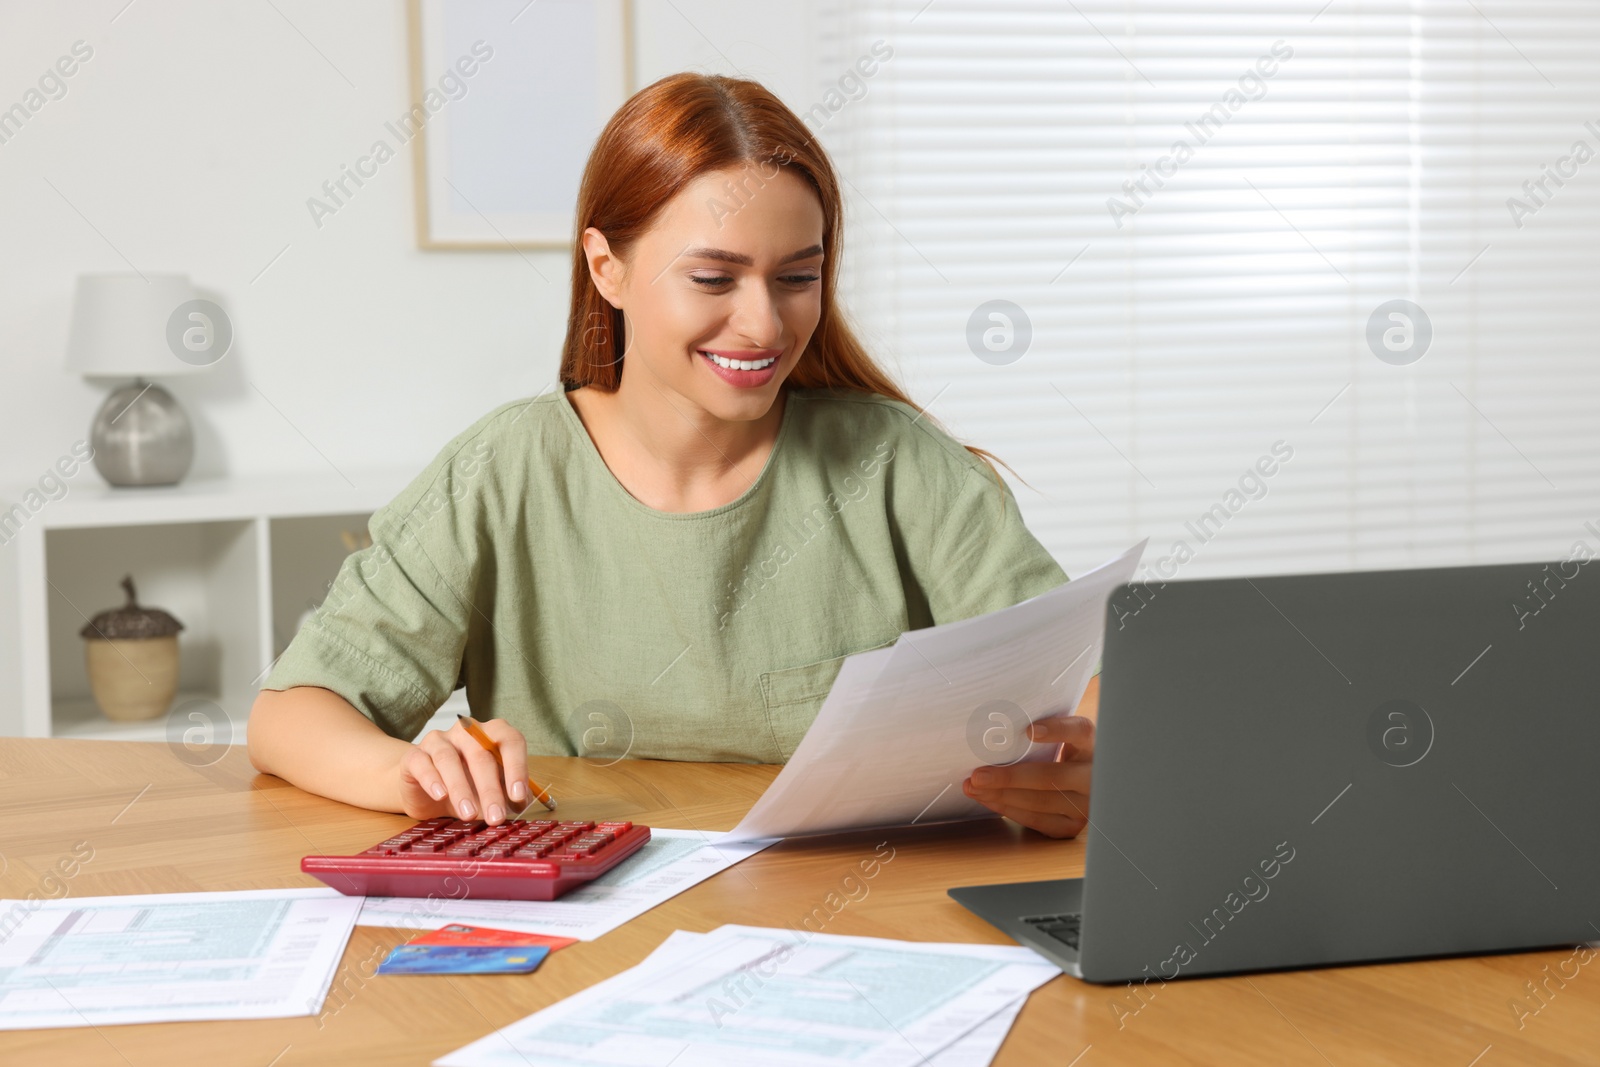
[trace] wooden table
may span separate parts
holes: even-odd
[[[998,823],[871,833],[778,844],[599,939],[557,951],[531,976],[371,977],[378,959],[412,934],[391,928],[357,927],[320,1017],[0,1033],[0,1063],[23,1065],[184,1065],[422,1064],[640,961],[674,929],[708,931],[724,923],[793,928],[822,908],[822,932],[920,940],[1009,943],[944,895],[947,886],[979,882],[1080,876],[1084,847]],[[1579,1065],[1600,1063],[1600,964],[1565,963],[1565,985],[1550,977],[1572,953],[1561,951],[1178,981],[1141,1003],[1126,987],[1098,987],[1063,975],[1033,993],[995,1062],[1000,1065],[1305,1064]],[[356,852],[411,821],[325,800],[253,771],[239,746],[209,767],[189,766],[164,744],[0,738],[0,810],[5,818],[0,896],[17,898],[44,885],[44,874],[82,841],[94,854],[55,895],[84,896],[318,885],[297,869],[303,854]],[[538,759],[533,773],[562,796],[564,818],[634,820],[667,828],[731,829],[776,773],[776,767],[627,761],[600,768],[576,759]],[[869,882],[844,882],[886,840],[894,855]],[[1542,1007],[1530,997],[1527,982],[1541,987]]]

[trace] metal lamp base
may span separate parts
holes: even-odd
[[[188,471],[194,458],[193,433],[190,420],[175,398],[159,385],[138,380],[112,392],[97,413],[91,429],[93,461],[98,472],[113,486],[157,486],[178,484]]]

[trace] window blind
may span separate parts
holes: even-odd
[[[1072,575],[1148,535],[1144,576],[1175,578],[1567,558],[1581,539],[1600,555],[1600,366],[1594,344],[1600,322],[1600,63],[1600,6],[1590,2],[1135,0],[911,0],[832,4],[820,20],[818,103],[806,118],[842,171],[848,203],[841,294],[869,346],[957,438],[992,449],[1021,476],[1012,482],[1029,525]]]

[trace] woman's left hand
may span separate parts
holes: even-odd
[[[1091,769],[1095,723],[1087,718],[1064,713],[1037,720],[1029,729],[1029,738],[1036,742],[1064,744],[1058,760],[976,768],[962,786],[967,795],[1004,816],[1053,838],[1073,838],[1088,825]]]

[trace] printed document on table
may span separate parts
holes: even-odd
[[[987,1067],[999,1050],[1026,1001],[1025,995],[1018,998],[948,1046],[927,1058],[925,1067]],[[665,965],[664,958],[691,942],[707,935],[683,931],[674,931],[641,965]]]
[[[998,1052],[1026,1001],[1026,995],[1022,995],[941,1050],[924,1060],[926,1067],[987,1067]],[[693,942],[708,935],[676,930],[640,964],[638,968],[658,968],[665,970],[673,966],[672,958]],[[536,1062],[549,1067],[561,1067],[582,1061],[556,1061],[542,1058]],[[454,1055],[466,1054],[470,1049],[464,1049]]]
[[[703,935],[676,934],[641,964],[436,1060],[434,1067],[592,1067],[599,1064],[650,1067],[690,1063],[707,1067],[832,1067],[839,1065],[965,1067],[988,1062],[1004,1037],[997,1015],[1008,1025],[1030,992],[1061,973],[1028,949],[1012,946],[935,944],[729,925]]]
[[[202,1020],[236,1020],[318,1014],[360,910],[361,898],[344,896],[330,889],[315,888],[0,901],[0,1030]]]
[[[364,925],[430,929],[453,922],[509,930],[593,940],[711,876],[729,868],[775,842],[750,840],[727,842],[723,833],[652,828],[650,841],[618,867],[552,901],[452,899],[448,894],[423,898],[367,897],[359,922]]]
[[[1074,708],[1085,691],[1103,646],[1107,599],[1119,586],[1132,580],[1145,541],[1099,567],[1030,600],[986,615],[902,634],[895,645],[847,658],[818,714],[788,763],[730,835],[730,839],[787,837],[995,816],[993,812],[965,795],[960,784],[980,764],[1002,765],[1053,758],[1057,746],[1029,742],[1025,730],[1036,719]]]

